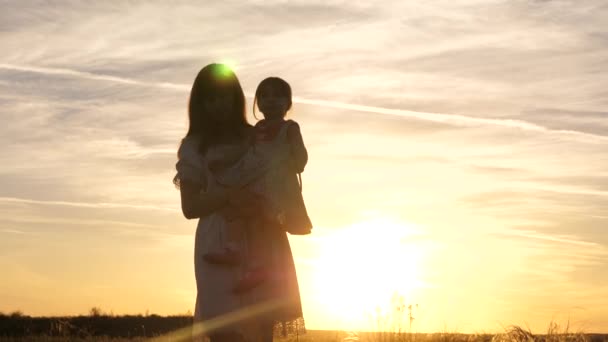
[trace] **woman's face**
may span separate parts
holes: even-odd
[[[234,94],[216,94],[218,95],[213,95],[206,98],[203,103],[205,110],[213,121],[220,123],[227,122],[234,108]]]
[[[271,86],[267,86],[261,89],[257,101],[258,107],[267,119],[281,118],[285,116],[285,114],[289,108],[289,99],[285,96],[277,91]]]

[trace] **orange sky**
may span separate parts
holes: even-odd
[[[93,305],[115,313],[178,314],[193,310],[195,291],[192,256],[195,222],[185,220],[179,210],[179,194],[172,184],[177,146],[186,129],[186,103],[191,82],[201,66],[214,61],[231,61],[248,95],[265,76],[278,75],[291,82],[296,98],[291,117],[300,123],[311,159],[303,176],[305,197],[316,228],[311,236],[291,238],[304,304],[307,326],[312,329],[373,329],[378,308],[383,315],[400,295],[405,305],[416,304],[412,328],[417,331],[496,332],[511,324],[529,325],[535,332],[545,331],[551,319],[590,332],[608,332],[608,215],[606,88],[606,44],[602,30],[608,11],[600,2],[470,1],[428,1],[423,5],[389,1],[381,6],[374,3],[304,2],[276,5],[254,2],[213,4],[203,8],[185,1],[170,6],[162,2],[107,4],[68,2],[44,8],[23,3],[12,3],[0,23],[0,43],[4,47],[0,62],[0,165],[0,312],[19,310],[32,315],[86,314]]]

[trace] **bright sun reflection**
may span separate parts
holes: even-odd
[[[340,229],[333,230],[319,238],[320,253],[315,265],[315,294],[324,307],[324,311],[345,324],[365,324],[365,317],[379,310],[388,311],[391,304],[391,298],[396,294],[404,297],[409,301],[415,289],[423,286],[421,270],[422,250],[409,241],[412,237],[421,233],[416,227],[387,219],[375,219]]]

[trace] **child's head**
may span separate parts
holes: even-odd
[[[261,82],[257,87],[254,100],[253,111],[255,116],[255,109],[256,105],[263,114],[265,119],[269,119],[284,118],[292,106],[292,93],[290,85],[282,79],[277,77],[268,77]]]

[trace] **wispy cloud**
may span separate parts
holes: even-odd
[[[517,236],[526,238],[543,240],[583,246],[596,247],[600,247],[599,243],[584,241],[571,236],[556,235],[558,236],[530,230],[518,230],[514,229],[512,230],[506,231],[499,234],[510,236]]]
[[[393,109],[345,103],[330,101],[295,98],[296,102],[315,105],[332,108],[347,109],[357,111],[368,112],[378,114],[391,115],[443,123],[447,124],[471,126],[496,126],[508,128],[512,128],[542,133],[555,134],[591,142],[608,142],[608,136],[592,134],[578,131],[568,130],[554,130],[525,121],[509,119],[493,119],[453,114],[420,112],[397,109]]]
[[[0,233],[13,234],[21,235],[32,234],[31,232],[28,232],[16,229],[0,229]]]
[[[496,119],[453,114],[421,112],[399,109],[395,109],[323,100],[294,97],[294,102],[322,107],[356,111],[384,115],[388,115],[404,117],[453,125],[466,126],[496,126],[557,135],[584,141],[603,143],[608,142],[608,136],[571,130],[556,130],[525,121],[512,119]],[[94,80],[114,82],[123,84],[157,88],[180,91],[188,91],[190,86],[183,84],[176,84],[168,82],[149,82],[114,76],[96,74],[67,69],[37,67],[0,64],[0,68],[19,71],[76,77]]]
[[[117,203],[94,203],[78,202],[56,201],[49,201],[29,199],[5,197],[0,197],[0,202],[35,204],[55,206],[65,206],[89,208],[110,209],[120,208],[124,209],[145,210],[160,210],[165,211],[178,212],[179,208],[172,208],[148,205],[141,205]]]
[[[608,105],[607,38],[604,30],[608,9],[601,1],[461,1],[435,0],[420,2],[388,1],[377,3],[332,1],[249,1],[200,4],[189,1],[95,2],[69,1],[11,1],[0,14],[0,75],[0,115],[4,121],[0,131],[0,234],[0,264],[10,267],[11,290],[0,301],[77,312],[75,308],[48,298],[44,306],[19,294],[19,289],[37,274],[53,280],[48,286],[78,285],[79,261],[92,266],[87,278],[99,283],[99,273],[122,284],[150,284],[159,268],[173,271],[163,288],[181,288],[191,280],[191,249],[184,248],[195,224],[180,217],[178,192],[172,185],[177,146],[187,127],[186,106],[190,85],[201,66],[214,61],[232,62],[249,97],[262,77],[278,75],[289,81],[297,98],[293,118],[300,122],[312,157],[305,173],[305,195],[315,222],[324,227],[349,224],[368,211],[397,216],[422,227],[444,248],[429,269],[444,276],[436,278],[437,290],[450,291],[472,268],[486,275],[468,286],[478,302],[467,317],[488,319],[487,304],[502,300],[510,311],[528,307],[525,295],[543,294],[537,308],[542,314],[565,293],[584,293],[573,297],[597,317],[608,317],[591,297],[602,293],[597,280],[607,271],[605,221],[608,126],[605,109]],[[65,274],[39,269],[40,260],[63,265]],[[150,298],[173,311],[171,295],[150,294]],[[293,250],[304,251],[306,245],[295,240]],[[94,298],[75,290],[81,302]],[[22,232],[47,232],[42,239]],[[295,257],[304,266],[309,254]],[[125,294],[114,286],[110,296]],[[445,317],[455,320],[463,314],[456,312]],[[472,301],[464,299],[458,310]]]
[[[165,82],[146,82],[127,78],[108,75],[102,75],[93,73],[61,68],[36,67],[15,65],[0,63],[0,68],[9,70],[27,72],[39,73],[47,75],[56,75],[83,78],[91,80],[95,80],[113,82],[123,84],[140,86],[158,88],[180,91],[187,91],[191,88],[187,85],[182,85]]]

